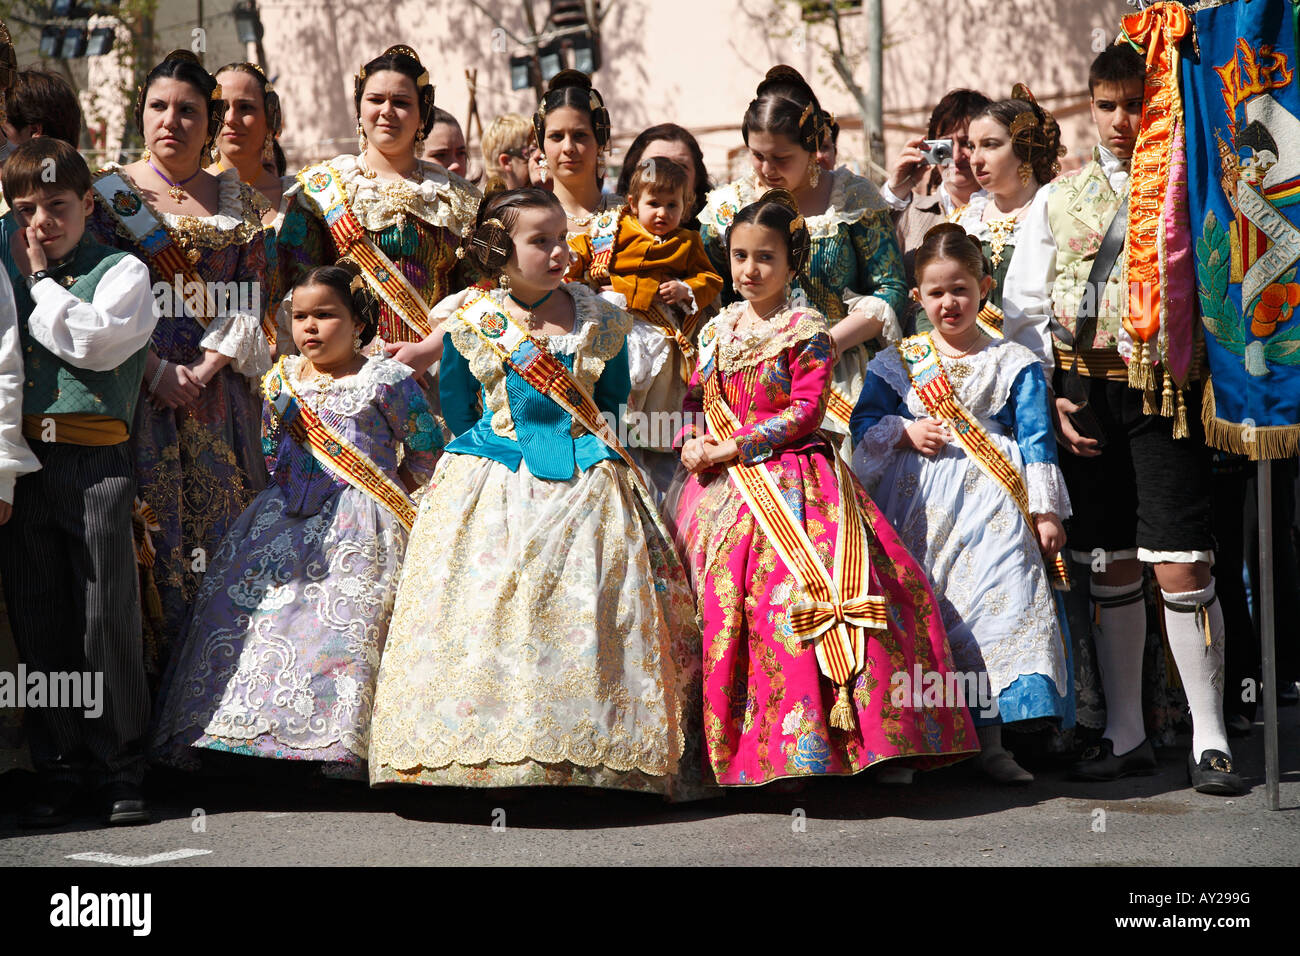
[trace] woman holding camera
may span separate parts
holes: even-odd
[[[948,217],[980,241],[995,283],[979,315],[980,326],[991,334],[1016,341],[1033,351],[1049,376],[1054,366],[1051,337],[1044,323],[1029,320],[1015,303],[1003,297],[1009,275],[1014,269],[1014,251],[1033,198],[1060,170],[1059,158],[1064,152],[1056,119],[1036,103],[1025,85],[1016,83],[1011,98],[992,103],[969,123],[973,149],[971,168],[984,191],[974,194],[967,205]]]
[[[978,91],[959,88],[946,93],[931,112],[925,136],[908,141],[894,163],[890,179],[879,190],[892,213],[909,289],[915,286],[913,259],[928,229],[946,220],[956,209],[966,206],[981,188],[971,168],[970,162],[974,147],[969,134],[970,121],[990,105],[991,99]],[[926,331],[930,327],[924,311],[909,302],[909,313],[914,313],[916,331]],[[936,141],[946,141],[946,148],[932,148]],[[904,325],[909,333],[914,323],[905,320]]]

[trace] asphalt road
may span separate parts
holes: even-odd
[[[554,789],[476,792],[407,788],[372,791],[359,784],[267,778],[156,778],[150,782],[155,822],[146,826],[109,829],[87,819],[50,832],[16,828],[17,804],[24,779],[13,772],[0,778],[0,866],[97,866],[138,865],[200,866],[459,865],[1022,865],[1121,866],[1294,865],[1300,858],[1300,707],[1281,710],[1282,811],[1268,812],[1263,779],[1262,728],[1233,748],[1252,790],[1233,800],[1199,794],[1186,787],[1185,750],[1160,751],[1161,774],[1104,784],[1069,783],[1061,770],[1038,771],[1034,784],[1018,789],[995,786],[963,766],[921,775],[912,787],[888,788],[858,777],[812,780],[803,792],[731,791],[719,799],[674,806],[643,795]]]

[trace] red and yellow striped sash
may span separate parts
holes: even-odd
[[[297,177],[304,187],[304,195],[317,205],[333,238],[339,257],[349,256],[359,264],[368,287],[383,301],[421,338],[428,336],[433,329],[429,319],[429,308],[420,294],[409,282],[398,267],[369,237],[348,205],[344,189],[336,171],[327,162],[303,170]]]
[[[790,627],[801,640],[813,642],[819,669],[837,688],[837,699],[829,718],[831,725],[849,731],[855,726],[851,695],[854,678],[864,669],[866,658],[866,628],[884,629],[889,625],[884,597],[868,594],[870,580],[865,517],[861,512],[848,467],[839,455],[832,456],[839,486],[840,519],[836,534],[833,575],[825,569],[803,525],[797,520],[765,464],[746,464],[736,459],[727,465],[728,474],[761,528],[795,578],[805,598],[792,606],[789,613]],[[710,431],[721,439],[730,438],[741,426],[722,394],[716,366],[706,375],[704,405]]]
[[[919,334],[906,339],[896,347],[916,394],[932,418],[949,423],[960,444],[975,463],[1010,495],[1032,530],[1036,528],[1028,503],[1028,492],[1021,472],[999,449],[975,417],[958,400],[944,371],[928,334]],[[1062,555],[1058,553],[1053,560],[1046,562],[1052,586],[1060,590],[1068,590],[1070,586],[1068,568]]]
[[[416,515],[416,508],[408,493],[343,436],[330,427],[295,390],[282,357],[263,379],[263,393],[277,415],[282,419],[291,401],[297,406],[299,420],[305,430],[305,439],[301,443],[312,456],[326,468],[366,494],[394,515],[407,531],[411,531]]]

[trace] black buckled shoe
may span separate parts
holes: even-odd
[[[1103,737],[1097,746],[1089,749],[1071,769],[1069,779],[1083,781],[1111,781],[1127,776],[1144,776],[1158,773],[1158,766],[1150,740],[1145,738],[1137,747],[1122,755],[1114,754],[1112,741]]]
[[[119,782],[109,785],[103,792],[103,802],[106,812],[106,822],[110,825],[128,825],[149,823],[150,819],[149,811],[141,789],[137,784]]]
[[[73,819],[78,809],[81,787],[69,781],[48,780],[39,783],[36,795],[27,803],[19,817],[19,826],[25,828],[49,828],[62,826]]]
[[[1191,785],[1198,792],[1216,795],[1233,796],[1245,793],[1247,788],[1241,777],[1233,768],[1231,757],[1220,750],[1205,750],[1197,764],[1192,753],[1188,754],[1188,774]]]

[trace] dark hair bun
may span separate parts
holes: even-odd
[[[593,86],[590,76],[576,69],[565,69],[553,76],[547,86],[547,93],[563,88],[572,87],[590,90]]]
[[[813,92],[810,86],[800,72],[787,64],[779,64],[769,69],[756,89],[756,96],[760,96],[769,91],[783,91],[797,89],[811,97]]]

